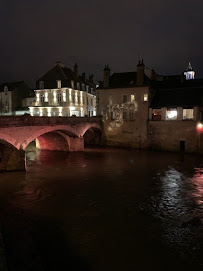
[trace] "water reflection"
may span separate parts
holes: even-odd
[[[195,168],[195,172],[194,175],[191,180],[194,185],[194,189],[193,196],[196,201],[197,204],[200,209],[203,209],[203,167],[199,168]]]
[[[11,271],[22,270],[76,270],[76,258],[79,263],[79,270],[94,270],[98,271],[109,270],[167,270],[166,265],[171,270],[200,267],[203,263],[201,255],[203,241],[202,210],[203,191],[202,180],[202,160],[194,156],[181,156],[177,154],[163,153],[154,153],[138,151],[113,149],[90,149],[82,153],[46,152],[27,152],[27,172],[3,174],[0,179],[0,190],[3,228],[8,252],[9,267]],[[66,259],[70,261],[75,267],[70,266]],[[32,266],[32,256],[35,260]]]

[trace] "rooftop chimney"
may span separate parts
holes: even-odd
[[[143,85],[144,83],[144,72],[145,66],[143,60],[143,58],[141,62],[139,61],[138,65],[137,66],[137,80],[136,84],[139,86]]]
[[[108,88],[109,86],[110,72],[110,70],[109,65],[105,65],[104,72],[104,79],[103,86],[104,88]]]
[[[77,63],[75,63],[74,68],[74,72],[77,77],[79,77],[79,71]]]

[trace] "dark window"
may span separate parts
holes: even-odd
[[[152,120],[161,120],[161,109],[153,109],[152,112]]]
[[[127,120],[127,112],[123,112],[123,120]]]
[[[123,95],[123,103],[127,102],[127,95]]]
[[[179,144],[179,150],[183,152],[184,150],[185,152],[185,141],[181,140]]]
[[[134,120],[135,116],[134,112],[131,111],[129,114],[129,118],[130,120]]]

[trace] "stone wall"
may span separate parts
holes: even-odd
[[[128,146],[136,148],[147,148],[147,131],[148,109],[148,101],[144,101],[144,94],[149,94],[149,90],[148,87],[133,87],[131,88],[105,89],[98,90],[99,96],[99,106],[98,108],[99,114],[103,115],[104,134],[106,143],[107,145]],[[123,97],[125,94],[127,97],[127,101],[123,103]],[[123,112],[126,112],[127,118],[123,120]],[[112,119],[111,113],[114,112],[115,114],[115,119]],[[134,115],[134,119],[130,117],[131,111]],[[134,95],[134,101],[131,101],[131,95]]]
[[[184,141],[185,147],[185,152],[193,153],[202,151],[201,142],[201,136],[197,133],[196,128],[196,121],[149,121],[148,136],[148,148],[153,150],[174,151],[180,151],[180,141]]]

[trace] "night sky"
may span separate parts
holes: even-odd
[[[197,0],[140,0],[116,0],[103,1],[97,0],[75,0],[71,1],[65,0],[0,0],[1,15],[0,34],[1,39],[0,48],[1,57],[0,64],[0,81],[6,81],[25,80],[30,86],[34,86],[33,82],[54,66],[56,61],[61,61],[71,68],[77,60],[80,74],[85,71],[87,75],[94,73],[97,79],[101,79],[104,65],[109,64],[112,72],[135,71],[138,60],[138,55],[143,58],[146,65],[161,74],[180,74],[187,66],[189,60],[196,72],[196,77],[203,77],[203,0]]]

